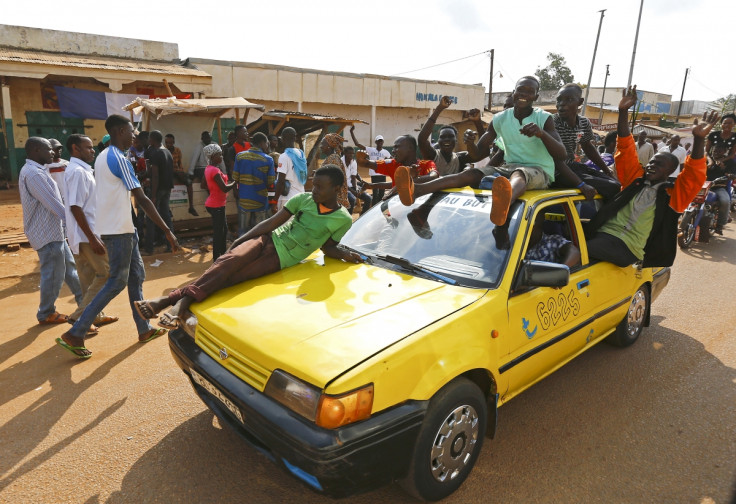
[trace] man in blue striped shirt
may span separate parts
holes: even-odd
[[[59,295],[62,284],[65,280],[74,295],[78,306],[82,299],[82,292],[73,257],[64,235],[65,209],[58,186],[43,166],[52,162],[54,153],[48,140],[40,137],[30,137],[25,144],[27,160],[20,173],[18,182],[23,213],[24,231],[31,246],[38,252],[40,263],[40,304],[37,314],[38,324],[54,324],[67,322],[68,317],[57,312],[55,302]]]

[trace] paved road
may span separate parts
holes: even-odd
[[[471,478],[447,502],[725,503],[730,500],[736,468],[736,258],[736,232],[732,224],[725,238],[678,255],[670,284],[653,307],[652,325],[632,348],[620,350],[601,344],[501,408],[498,437],[487,441]],[[137,344],[125,296],[117,297],[109,311],[123,316],[120,322],[104,329],[87,344],[95,354],[91,360],[79,363],[52,343],[64,328],[42,329],[35,324],[38,268],[28,275],[3,274],[0,295],[5,330],[0,335],[0,503],[128,503],[165,502],[330,503],[280,471],[216,421],[197,398],[170,357],[165,338],[143,345]],[[207,266],[206,255],[161,256],[165,264],[149,270],[144,292],[150,296],[186,282]],[[349,500],[354,504],[412,502],[395,485]],[[68,310],[72,299],[66,290],[59,307]]]

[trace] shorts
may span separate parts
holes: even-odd
[[[498,167],[487,165],[481,168],[475,168],[482,172],[484,176],[502,175],[508,178],[515,172],[519,172],[524,176],[527,186],[526,190],[536,190],[549,188],[550,182],[549,176],[540,168],[532,166],[525,166],[517,164],[508,164]]]

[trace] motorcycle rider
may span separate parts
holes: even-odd
[[[726,145],[719,145],[717,144],[713,146],[712,153],[708,159],[708,167],[706,177],[707,181],[712,181],[724,176],[728,176],[732,180],[736,178],[736,164],[733,160],[728,158],[729,150]],[[716,223],[714,231],[716,234],[723,235],[723,227],[728,222],[731,199],[727,186],[721,186],[719,187],[711,187],[711,191],[716,195],[718,204],[718,219]]]

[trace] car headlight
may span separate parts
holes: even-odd
[[[196,328],[198,323],[198,320],[196,316],[192,314],[182,323],[180,324],[180,328],[187,334],[192,338],[195,339]]]
[[[370,417],[374,393],[373,383],[350,392],[336,396],[325,394],[318,388],[300,380],[280,370],[274,370],[266,386],[264,393],[305,418],[314,422],[319,426],[332,429]]]

